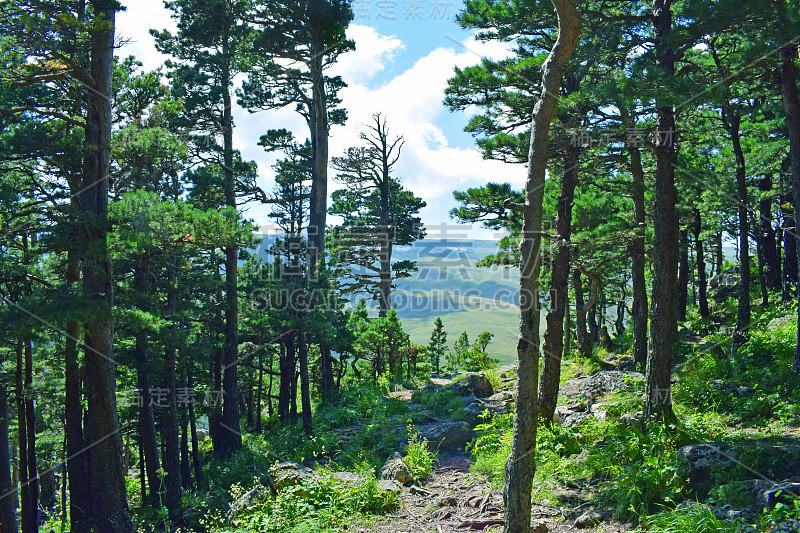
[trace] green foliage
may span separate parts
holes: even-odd
[[[440,317],[437,317],[434,323],[434,328],[431,334],[430,341],[428,348],[432,372],[435,374],[439,374],[441,360],[447,356],[448,348],[447,343],[447,334],[443,327],[443,323]]]
[[[697,506],[686,509],[675,509],[656,514],[643,518],[639,531],[653,531],[667,533],[738,533],[744,530],[741,523],[736,521],[723,521],[716,518],[708,507],[702,506]]]
[[[790,520],[800,521],[800,498],[794,497],[790,503],[778,502],[775,506],[764,513],[759,519],[760,530],[764,531],[768,531],[781,524]]]
[[[478,433],[477,437],[469,444],[467,448],[471,455],[473,463],[471,467],[472,471],[491,475],[495,485],[502,485],[504,467],[511,450],[511,437],[513,422],[513,414],[507,414],[494,417],[475,427]]]
[[[388,512],[397,508],[399,502],[395,493],[379,490],[377,479],[363,468],[359,473],[362,481],[354,482],[339,481],[331,471],[318,471],[319,477],[281,490],[276,497],[265,497],[238,513],[232,521],[220,511],[210,513],[202,521],[210,533],[234,531],[242,533],[249,532],[336,532],[366,516]],[[241,485],[234,485],[227,495],[232,500],[243,495],[246,491]],[[262,494],[269,494],[269,489],[266,485],[254,486]]]
[[[407,428],[409,440],[404,458],[404,461],[408,467],[413,478],[418,481],[427,477],[433,470],[436,459],[434,454],[430,449],[426,438],[420,438],[419,434],[411,424]]]
[[[455,342],[451,351],[446,354],[448,369],[452,371],[464,370],[469,371],[479,371],[494,368],[498,365],[498,360],[491,358],[486,351],[489,343],[494,335],[489,332],[482,332],[474,343],[470,344],[468,333],[463,331],[456,342]]]

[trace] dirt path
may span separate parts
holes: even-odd
[[[400,496],[400,508],[394,513],[377,519],[371,525],[354,528],[360,533],[463,533],[473,531],[500,531],[503,523],[503,504],[502,493],[494,488],[485,476],[469,472],[469,458],[462,453],[443,458],[434,472],[422,484],[404,488]],[[559,507],[535,505],[532,510],[532,533],[563,533],[576,531],[575,519],[590,509],[591,492],[564,488],[564,505]],[[610,512],[603,512],[603,521],[595,526],[582,529],[588,532],[617,532],[630,530],[632,526],[610,520]]]

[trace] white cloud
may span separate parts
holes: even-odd
[[[353,24],[347,28],[347,37],[357,43],[356,50],[341,55],[337,62],[331,69],[331,75],[339,75],[350,84],[367,82],[374,78],[397,54],[404,50],[405,46],[398,37],[379,34],[373,27]]]
[[[396,172],[405,185],[428,202],[422,218],[428,224],[447,222],[449,209],[453,207],[452,190],[483,185],[489,181],[507,181],[520,186],[524,183],[524,166],[482,160],[479,152],[473,147],[453,146],[437,122],[447,111],[443,103],[444,91],[455,67],[464,67],[478,63],[482,57],[499,59],[511,53],[507,45],[500,43],[482,43],[470,38],[457,45],[436,48],[417,60],[412,66],[395,77],[380,83],[381,73],[406,46],[399,37],[381,34],[370,26],[351,25],[347,35],[356,41],[356,50],[342,55],[330,73],[341,75],[349,85],[339,93],[350,118],[345,126],[331,128],[330,155],[338,155],[348,147],[360,144],[359,134],[374,112],[382,112],[394,134],[405,136],[405,145]],[[251,114],[242,109],[235,109],[235,143],[246,159],[254,159],[259,163],[260,185],[269,190],[273,182],[271,165],[277,156],[265,154],[257,144],[260,135],[273,128],[288,128],[301,140],[308,136],[307,125],[292,107],[281,110]],[[119,51],[119,55],[136,55],[149,70],[160,66],[165,58],[157,52],[147,31],[150,27],[175,29],[161,0],[139,0],[127,3],[128,10],[118,15],[119,35],[131,41]],[[260,223],[268,223],[265,208],[255,205],[248,213]],[[329,190],[338,185],[331,180]],[[465,124],[468,115],[463,113]]]

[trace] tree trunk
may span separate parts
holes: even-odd
[[[85,323],[85,384],[87,403],[84,434],[87,459],[89,501],[90,505],[87,514],[96,533],[130,533],[133,528],[128,512],[122,462],[116,399],[115,363],[113,359],[112,286],[111,262],[108,254],[107,237],[109,229],[107,220],[111,129],[111,102],[116,3],[109,0],[93,0],[95,19],[91,39],[91,73],[95,86],[87,93],[89,102],[86,124],[84,174],[80,197],[87,246],[83,264],[83,283],[84,295],[93,305],[93,312]]]
[[[688,231],[683,228],[680,232],[680,247],[679,264],[678,287],[678,312],[677,310],[678,321],[682,322],[686,320],[686,314],[688,302],[689,263],[689,246]]]
[[[747,340],[751,317],[750,294],[750,269],[748,196],[745,161],[740,139],[740,118],[737,112],[729,112],[729,130],[736,162],[736,172],[739,230],[740,279],[738,291],[738,301],[736,325],[733,337],[732,348],[734,352]]]
[[[160,494],[163,489],[158,472],[161,466],[158,451],[157,436],[151,398],[150,376],[151,364],[149,354],[149,341],[147,331],[142,330],[135,333],[135,346],[134,351],[136,362],[139,410],[140,439],[145,459],[146,471],[139,474],[145,476],[150,487],[150,493],[149,504],[155,508],[160,506]],[[139,294],[144,294],[148,291],[146,267],[144,263],[145,259],[141,258],[134,271],[134,291]]]
[[[17,419],[19,450],[19,467],[20,507],[20,520],[22,533],[34,533],[38,532],[36,500],[31,500],[30,485],[36,481],[29,478],[28,455],[28,431],[34,428],[28,428],[25,395],[24,348],[28,344],[19,338],[16,347],[16,391]]]
[[[195,407],[195,401],[189,401],[188,406],[188,415],[190,427],[192,450],[192,459],[194,470],[194,481],[195,485],[200,483],[202,478],[201,460],[199,450],[199,442],[197,433]],[[187,388],[190,392],[194,390],[193,367],[191,360],[186,359],[187,367],[186,371],[187,375]]]
[[[581,271],[576,267],[572,272],[572,282],[575,295],[576,305],[576,340],[579,353],[581,357],[590,357],[592,350],[592,344],[591,337],[587,329],[587,313],[589,308],[585,302],[583,290],[583,283],[581,277]]]
[[[517,351],[519,361],[511,452],[505,464],[504,502],[506,511],[503,533],[528,533],[530,529],[532,483],[535,470],[535,448],[536,442],[539,351],[539,313],[538,296],[541,253],[541,231],[544,184],[549,128],[557,106],[563,68],[577,45],[580,34],[581,20],[572,0],[552,0],[558,15],[558,36],[551,52],[542,67],[542,93],[534,108],[532,122],[525,204],[516,208],[523,212],[522,240],[520,246],[520,321]]]
[[[630,167],[633,179],[631,196],[634,206],[634,223],[636,227],[636,235],[633,239],[629,248],[632,264],[632,281],[633,299],[632,303],[633,325],[633,355],[635,365],[645,364],[647,359],[648,325],[648,302],[645,272],[646,265],[645,250],[646,219],[645,210],[645,181],[639,148],[634,144],[628,147],[630,158]],[[634,127],[633,121],[629,120],[630,127]]]
[[[83,423],[83,410],[81,396],[81,370],[78,358],[78,347],[80,331],[80,325],[77,321],[71,320],[66,323],[65,331],[66,335],[64,356],[65,364],[65,414],[66,466],[69,489],[69,510],[71,531],[75,533],[88,533],[89,526],[87,512],[89,504],[87,458],[84,452]],[[68,251],[67,272],[67,281],[69,285],[76,285],[80,280],[80,258],[78,250],[73,247]],[[74,243],[78,240],[74,232]]]
[[[263,350],[259,350],[259,359],[258,382],[256,405],[256,425],[255,430],[257,434],[261,434],[262,424],[262,403],[263,381]]]
[[[302,326],[297,335],[301,386],[302,422],[304,431],[307,435],[311,435],[313,430],[312,423],[310,386],[308,355],[308,348],[305,329]]]
[[[568,303],[572,206],[578,179],[578,169],[580,146],[576,143],[571,143],[566,149],[564,160],[564,173],[562,178],[560,195],[556,207],[556,230],[558,238],[553,259],[551,281],[551,308],[546,318],[547,325],[544,337],[544,357],[538,401],[539,405],[539,417],[548,424],[552,421],[558,397],[561,363],[564,351],[564,319]]]
[[[333,400],[336,384],[334,380],[334,374],[333,370],[331,348],[327,343],[320,343],[321,369],[321,389],[322,403],[329,403]]]
[[[795,234],[796,221],[794,216],[792,187],[791,182],[791,160],[788,156],[783,162],[781,169],[781,194],[780,201],[782,212],[782,222],[783,244],[784,250],[783,257],[782,300],[788,302],[792,300],[794,288],[797,282],[798,265],[797,244],[797,238]]]
[[[218,458],[227,458],[241,448],[242,444],[240,429],[240,399],[238,383],[238,246],[232,245],[225,248],[225,334],[223,354],[223,405],[220,425],[219,448],[214,451]],[[226,67],[223,71],[221,83],[224,109],[222,119],[224,187],[226,206],[237,208],[236,193],[236,179],[233,169],[234,148],[233,143],[232,100],[230,90],[232,79]]]
[[[767,288],[771,290],[778,290],[781,286],[781,275],[780,258],[778,252],[776,241],[776,231],[773,225],[772,208],[773,200],[769,194],[773,188],[771,176],[763,176],[759,181],[759,189],[762,194],[759,203],[759,215],[761,223],[761,238],[760,240],[763,252],[764,276]]]
[[[700,237],[702,228],[701,219],[701,214],[699,208],[694,208],[694,215],[693,231],[695,243],[697,273],[698,297],[699,313],[701,317],[706,318],[710,317],[707,294],[707,284],[704,255],[703,243]]]
[[[279,419],[285,424],[291,422],[290,406],[292,394],[291,389],[294,382],[294,370],[295,362],[294,358],[295,352],[295,336],[292,332],[284,336],[285,341],[281,346],[280,368],[281,374],[278,407]]]
[[[677,335],[677,309],[675,296],[677,292],[678,246],[677,192],[675,187],[674,170],[676,165],[675,140],[675,113],[673,105],[661,102],[662,96],[658,95],[656,104],[659,138],[655,148],[656,163],[653,254],[653,275],[651,323],[646,373],[646,394],[642,424],[651,419],[674,419],[671,401],[671,363]],[[653,23],[655,35],[655,49],[656,65],[666,77],[674,76],[674,54],[669,38],[672,26],[671,0],[653,0]]]
[[[192,485],[190,461],[188,426],[188,420],[182,420],[181,425],[180,452],[180,471],[182,488],[187,490],[191,489]]]
[[[167,392],[168,404],[164,410],[162,417],[162,453],[163,467],[166,472],[164,479],[164,487],[165,491],[164,504],[168,508],[170,521],[174,524],[181,515],[181,484],[180,449],[179,426],[177,412],[177,391],[175,371],[176,363],[176,348],[172,340],[167,338],[164,353],[164,388]],[[175,307],[175,297],[174,290],[170,287],[168,297],[168,309],[173,312]]]
[[[321,267],[320,262],[324,261],[325,233],[327,209],[327,178],[329,150],[329,125],[327,111],[327,96],[321,60],[324,47],[317,34],[312,40],[312,60],[310,64],[312,95],[311,117],[312,129],[311,133],[313,166],[313,173],[309,214],[309,224],[307,229],[309,238],[309,269],[312,280],[316,280]]]
[[[16,503],[12,497],[14,493],[10,469],[11,459],[9,453],[9,429],[8,392],[5,383],[0,382],[0,531],[9,533],[18,531],[18,527],[17,520],[15,515]]]
[[[781,81],[783,102],[786,115],[789,133],[791,166],[790,179],[793,195],[793,203],[795,218],[800,211],[800,100],[798,96],[796,60],[798,55],[798,47],[796,41],[793,39],[779,50],[779,54],[781,61]],[[793,31],[789,26],[782,4],[775,3],[778,10],[779,23],[783,34],[788,35]],[[796,373],[800,373],[800,328],[799,326],[794,360],[792,368]],[[800,260],[800,255],[797,251],[798,246],[795,242],[795,254]],[[799,304],[797,322],[800,327],[800,306]],[[800,289],[795,294],[800,302]]]

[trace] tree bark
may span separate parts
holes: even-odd
[[[160,465],[157,436],[151,398],[150,376],[151,366],[148,333],[142,330],[135,333],[135,346],[134,351],[136,362],[139,409],[139,423],[141,444],[145,458],[146,471],[139,474],[145,476],[150,488],[149,504],[157,509],[160,505],[160,494],[163,489],[158,472]],[[134,271],[134,290],[139,294],[144,294],[148,291],[146,267],[144,263],[145,259],[141,258]]]
[[[200,484],[202,477],[201,460],[199,450],[199,442],[197,433],[195,407],[195,401],[189,401],[188,406],[188,415],[190,427],[192,450],[192,460],[194,471],[194,484]],[[192,363],[187,357],[186,361],[187,367],[187,390],[194,391],[193,367]]]
[[[15,515],[16,503],[12,497],[14,493],[10,468],[11,459],[9,452],[9,426],[8,393],[6,385],[4,382],[0,384],[0,531],[9,533],[18,531],[18,527],[17,520]]]
[[[89,503],[88,518],[96,533],[127,533],[133,530],[127,507],[116,401],[115,362],[113,358],[113,326],[111,310],[113,305],[112,269],[107,242],[109,227],[107,220],[111,133],[111,104],[116,2],[109,0],[92,0],[95,16],[91,38],[91,73],[95,86],[87,94],[89,100],[84,149],[84,173],[80,200],[87,242],[83,265],[83,283],[84,295],[94,306],[93,312],[85,324],[85,384],[87,403],[84,433],[87,461]]]
[[[190,461],[189,441],[188,420],[183,419],[181,423],[180,452],[180,468],[181,484],[182,488],[187,490],[191,489],[192,485]]]
[[[736,326],[734,331],[732,348],[734,352],[748,340],[751,314],[750,295],[750,268],[748,194],[746,179],[746,172],[745,161],[740,138],[740,115],[736,112],[729,109],[728,114],[729,131],[736,161],[736,171],[739,229],[740,280],[738,290],[738,300]]]
[[[179,424],[177,413],[176,358],[176,348],[170,336],[175,333],[169,331],[165,342],[164,357],[164,379],[163,386],[167,393],[168,403],[162,415],[162,453],[163,467],[166,472],[164,479],[164,504],[168,509],[170,521],[174,524],[181,515],[181,478]],[[167,298],[167,308],[171,313],[175,313],[176,299],[174,287],[169,287]],[[169,277],[171,286],[174,281],[174,273],[170,272]]]
[[[700,237],[702,228],[701,219],[701,214],[699,208],[694,208],[694,220],[693,227],[696,255],[698,298],[699,313],[701,317],[706,318],[710,317],[707,294],[707,284],[703,246],[703,242]]]
[[[224,249],[225,257],[225,334],[223,354],[223,405],[220,425],[219,448],[214,451],[218,458],[227,458],[241,448],[242,444],[240,429],[240,400],[238,379],[238,246],[231,244]],[[233,168],[234,161],[232,103],[230,86],[233,80],[227,65],[223,69],[221,82],[223,102],[222,122],[224,191],[226,206],[236,209],[236,179]],[[226,55],[228,49],[223,45]]]
[[[81,370],[78,358],[78,345],[81,325],[73,319],[66,323],[65,330],[66,335],[64,356],[65,364],[65,414],[66,466],[69,489],[69,509],[71,532],[76,533],[88,533],[89,523],[87,513],[89,506],[87,456],[84,451],[83,425],[83,410],[81,396]],[[69,285],[76,286],[80,280],[80,253],[77,246],[79,240],[77,231],[73,229],[73,244],[68,251],[66,280]],[[73,194],[73,204],[78,203],[74,194],[79,190],[79,183],[70,190]]]
[[[21,533],[38,533],[38,526],[36,518],[36,502],[31,500],[30,486],[31,481],[28,476],[29,471],[28,464],[28,433],[25,398],[24,348],[25,342],[19,338],[16,345],[16,390],[17,420],[19,451],[18,469],[19,473],[20,515]]]
[[[564,160],[564,173],[562,178],[560,195],[556,207],[556,224],[557,240],[553,259],[550,292],[551,292],[551,308],[546,317],[547,326],[544,336],[544,357],[538,401],[539,405],[539,417],[548,424],[552,421],[558,397],[561,363],[564,351],[564,320],[568,303],[572,207],[575,191],[578,181],[578,169],[580,145],[572,142],[566,149]]]
[[[307,435],[311,435],[313,430],[312,421],[311,405],[310,384],[308,354],[308,348],[305,329],[301,327],[297,336],[301,386],[302,422],[304,431]]]
[[[326,219],[327,211],[327,180],[329,149],[329,124],[327,110],[327,97],[322,64],[323,46],[320,35],[316,34],[312,36],[312,58],[309,65],[311,75],[312,95],[311,118],[312,126],[311,130],[313,169],[308,231],[309,239],[309,270],[313,280],[317,279],[321,265],[324,260]]]
[[[656,163],[653,256],[653,278],[650,337],[646,371],[646,394],[642,425],[653,419],[674,419],[671,400],[671,363],[677,335],[677,309],[675,296],[677,291],[678,249],[677,197],[674,172],[676,164],[675,139],[675,111],[673,105],[663,103],[660,93],[656,99],[659,138],[655,148]],[[669,39],[672,27],[671,0],[653,0],[653,18],[656,65],[666,77],[674,76],[674,52]]]
[[[790,180],[793,196],[793,203],[795,218],[800,211],[800,98],[798,98],[797,75],[797,68],[795,62],[798,56],[798,47],[796,42],[792,40],[778,50],[781,61],[781,81],[783,102],[786,115],[789,133],[791,169],[790,174]],[[793,31],[789,27],[786,15],[783,11],[784,7],[776,2],[780,27],[784,36],[789,35]],[[798,329],[797,341],[794,361],[792,367],[795,373],[800,373],[800,329]],[[800,327],[800,305],[798,311],[797,322]],[[800,253],[797,253],[797,243],[795,243],[795,254],[800,260]],[[800,303],[800,290],[796,290],[796,296]]]
[[[688,302],[689,263],[689,246],[688,231],[683,228],[680,232],[679,276],[678,274],[678,321],[685,321]]]
[[[330,346],[326,343],[321,343],[320,346],[321,368],[321,389],[322,403],[329,403],[334,399],[336,383],[334,380],[334,375],[331,350]]]
[[[520,248],[520,321],[517,351],[519,361],[511,452],[505,466],[504,502],[506,511],[503,533],[530,533],[532,482],[535,470],[534,454],[536,441],[539,351],[539,313],[538,296],[541,253],[541,231],[544,184],[549,128],[557,107],[563,69],[576,46],[580,36],[581,20],[573,2],[569,0],[552,0],[558,14],[558,37],[542,68],[542,91],[533,111],[526,186],[525,205],[516,207],[523,211],[523,224]]]
[[[780,258],[778,252],[776,240],[776,232],[773,222],[772,210],[773,200],[770,196],[773,186],[771,177],[765,175],[759,181],[759,189],[761,193],[761,197],[759,203],[759,212],[761,231],[761,237],[760,241],[763,252],[764,276],[767,288],[771,290],[778,290],[781,286],[781,275]]]
[[[633,287],[633,300],[632,304],[633,322],[633,361],[636,366],[644,365],[647,360],[647,282],[645,276],[645,237],[647,230],[647,223],[645,211],[645,192],[644,169],[642,165],[642,155],[636,142],[627,145],[628,154],[630,158],[630,168],[632,180],[631,189],[631,199],[633,203],[633,222],[635,226],[636,233],[627,250],[631,257],[631,283]],[[620,104],[619,107],[625,128],[634,128],[636,124],[625,106]]]

